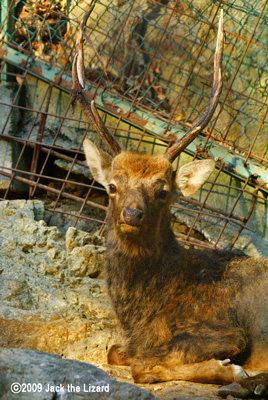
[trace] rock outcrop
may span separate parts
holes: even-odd
[[[42,201],[33,201],[18,200],[0,202],[0,296],[1,300],[0,311],[0,347],[24,347],[58,354],[66,358],[74,358],[82,361],[93,362],[97,364],[105,363],[107,349],[114,341],[117,336],[114,326],[114,320],[106,294],[104,280],[99,278],[104,265],[103,261],[104,249],[102,239],[96,236],[70,228],[67,232],[65,241],[57,227],[50,227],[43,221],[44,213],[44,207]]]

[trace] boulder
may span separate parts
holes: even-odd
[[[110,399],[117,400],[152,400],[157,398],[149,392],[131,384],[125,383],[121,383],[110,377],[103,371],[93,365],[79,361],[63,359],[57,355],[40,352],[34,350],[16,349],[0,349],[0,398],[3,400],[13,400],[34,398],[36,400],[52,400],[57,398],[63,400],[78,400],[87,399],[106,400]]]

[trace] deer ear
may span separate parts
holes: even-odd
[[[101,184],[107,189],[111,170],[112,158],[109,154],[99,149],[89,140],[85,139],[83,143],[84,151],[86,158],[87,163],[89,167],[94,179]]]
[[[184,196],[190,196],[199,190],[209,177],[213,171],[215,167],[215,160],[197,160],[199,161],[194,161],[184,165],[178,169],[175,179],[177,186]]]

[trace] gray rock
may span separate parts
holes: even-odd
[[[89,168],[87,168],[77,164],[73,164],[71,172],[76,175],[81,175],[85,177],[90,180],[94,179],[93,178]],[[61,159],[58,159],[54,161],[54,164],[58,167],[68,172],[70,169],[72,164],[71,163]]]
[[[63,400],[74,399],[123,400],[150,400],[157,399],[151,393],[134,385],[126,383],[121,383],[110,377],[103,371],[93,365],[73,360],[63,360],[60,356],[31,350],[19,349],[0,349],[0,399],[7,400],[29,399],[44,400],[60,399]],[[26,392],[21,391],[25,388]],[[17,390],[17,394],[13,392]]]
[[[75,228],[71,227],[66,232],[65,242],[67,254],[68,266],[69,270],[76,276],[83,276],[96,277],[100,275],[104,268],[104,257],[106,249],[103,245],[104,243],[103,239],[95,235],[91,235],[85,232],[80,231]]]
[[[73,227],[69,227],[66,233],[65,240],[65,242],[67,254],[70,254],[74,248],[84,246],[89,244],[103,247],[104,245],[104,239],[96,234],[90,234],[86,232],[81,231]]]
[[[71,358],[97,363],[106,363],[107,347],[114,342],[117,335],[114,328],[114,321],[105,290],[105,285],[103,279],[91,279],[89,275],[98,275],[103,268],[103,253],[102,238],[71,228],[66,239],[67,247],[65,247],[65,241],[57,227],[48,227],[45,222],[41,219],[44,214],[44,204],[40,201],[17,200],[0,202],[0,347],[25,347],[60,354],[67,358]]]
[[[45,214],[44,205],[43,201],[35,200],[17,200],[13,201],[2,201],[0,204],[0,219],[5,220],[10,220],[14,219],[15,220],[27,217],[28,218],[38,221],[43,219]]]
[[[104,256],[106,249],[103,247],[98,247],[94,245],[86,245],[81,247],[77,247],[71,251],[71,252],[68,256],[68,267],[70,271],[72,271],[75,276],[88,276],[93,278],[99,276],[101,272],[104,268]]]

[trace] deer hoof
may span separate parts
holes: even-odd
[[[245,379],[249,377],[249,375],[247,373],[241,366],[237,365],[233,365],[234,373],[234,381],[236,382],[240,382],[240,381]]]
[[[228,366],[232,367],[233,371],[233,381],[235,382],[239,382],[244,379],[248,378],[249,376],[246,372],[241,366],[233,364],[231,364],[231,360],[229,359],[225,359],[223,360],[219,360],[220,365],[224,367],[224,366]]]

